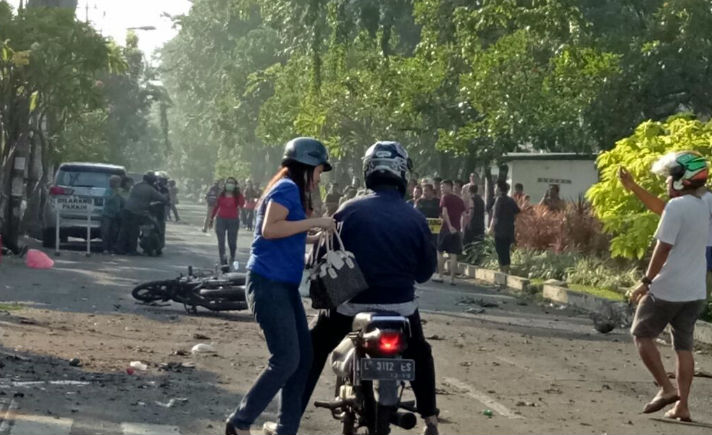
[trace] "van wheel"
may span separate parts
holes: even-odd
[[[44,248],[51,248],[55,247],[56,233],[56,228],[45,228],[42,233],[42,244]]]

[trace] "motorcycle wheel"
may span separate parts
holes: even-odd
[[[169,289],[176,282],[173,280],[166,280],[162,281],[154,281],[141,284],[132,290],[132,296],[136,299],[143,302],[151,302],[161,300],[167,300],[170,294]]]
[[[376,404],[375,427],[375,435],[386,435],[390,434],[391,417],[395,411],[394,407]]]

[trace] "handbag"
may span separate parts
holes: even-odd
[[[309,294],[312,301],[312,307],[316,309],[333,309],[350,300],[368,288],[368,284],[352,253],[345,250],[339,229],[332,234],[322,234],[318,246],[314,249],[308,269],[310,276]],[[338,246],[334,247],[334,241],[338,241]],[[321,251],[324,255],[318,256]]]

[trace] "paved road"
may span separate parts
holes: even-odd
[[[137,282],[172,277],[190,265],[211,268],[217,259],[214,235],[201,233],[197,224],[203,209],[198,206],[182,206],[186,223],[168,224],[168,248],[162,258],[84,256],[78,243],[68,245],[51,271],[36,272],[9,258],[0,263],[0,302],[20,302],[24,308],[0,313],[0,435],[70,434],[201,434],[222,433],[221,420],[238,402],[266,361],[265,344],[248,312],[186,315],[181,305],[147,306],[134,303],[128,292]],[[491,287],[462,283],[456,287],[430,283],[419,287],[417,293],[436,360],[443,433],[656,433],[709,434],[710,429],[658,423],[638,413],[645,402],[656,389],[640,364],[628,335],[621,329],[607,335],[596,334],[586,316],[528,299],[520,299]],[[712,379],[695,378],[692,416],[712,422]],[[324,410],[309,409],[303,422],[303,433],[335,433],[339,426]],[[190,356],[189,349],[198,342],[212,343],[218,351],[216,355]],[[334,382],[326,370],[314,398],[328,399]],[[241,230],[239,259],[244,268],[251,236]],[[699,369],[712,372],[712,359],[704,348],[697,355]],[[149,370],[128,375],[124,369],[135,359],[149,364]],[[161,370],[160,365],[164,363],[190,363],[188,368]],[[276,405],[272,403],[262,420],[275,418]],[[81,359],[81,367],[72,367],[67,362],[74,357]],[[482,414],[485,409],[494,411],[492,419]],[[666,360],[669,366],[671,351],[665,346]]]

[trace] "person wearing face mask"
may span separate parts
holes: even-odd
[[[218,241],[218,247],[221,265],[232,264],[235,260],[237,245],[237,240],[240,222],[239,217],[239,211],[245,204],[245,199],[239,189],[235,178],[229,177],[226,181],[223,190],[218,197],[212,212],[209,226],[213,229],[214,223]],[[225,254],[225,245],[226,237],[230,252],[230,257],[229,264]]]

